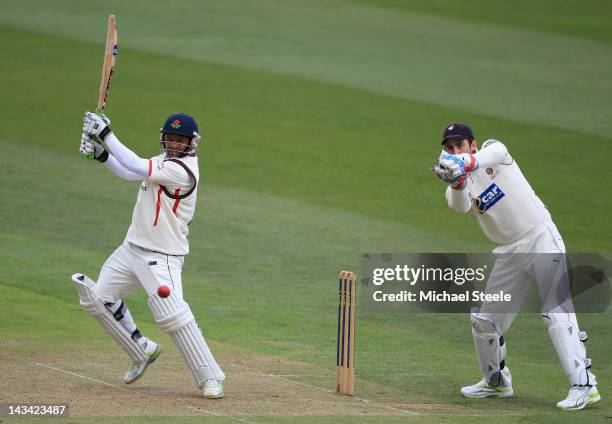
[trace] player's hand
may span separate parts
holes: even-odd
[[[451,188],[457,189],[461,189],[465,187],[466,183],[466,174],[462,173],[458,165],[454,163],[448,164],[437,164],[432,167],[432,171],[442,180],[451,186]]]
[[[465,164],[461,158],[457,156],[448,154],[444,151],[442,151],[439,158],[439,163],[433,166],[432,171],[441,179],[450,185],[453,189],[461,189],[465,187],[466,183],[466,177],[467,173]]]
[[[453,162],[457,164],[461,169],[463,173],[467,174],[474,170],[478,168],[478,164],[475,156],[468,153],[463,153],[455,155],[442,152],[439,159],[440,163],[444,162],[446,166],[450,166],[450,163]]]
[[[105,162],[108,158],[109,153],[105,149],[103,145],[95,139],[88,134],[84,132],[82,135],[80,147],[79,152],[84,155],[87,156],[93,153],[95,159],[101,162]]]
[[[438,166],[445,171],[445,180],[451,182],[449,181],[454,181],[461,177],[466,175],[467,173],[465,164],[462,159],[458,156],[446,153],[444,150],[440,154]]]
[[[100,116],[89,111],[85,113],[83,120],[83,132],[91,135],[97,138],[101,141],[104,141],[107,136],[112,132],[110,128],[110,120],[105,116]]]
[[[448,183],[452,178],[451,171],[448,169],[444,167],[439,164],[434,164],[431,169],[437,177],[444,181]]]
[[[478,168],[478,163],[476,158],[474,155],[467,153],[460,153],[462,154],[455,155],[453,155],[457,157],[464,163],[464,167],[466,174],[469,173]]]

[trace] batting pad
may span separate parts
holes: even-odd
[[[206,380],[212,379],[219,380],[225,380],[225,375],[216,362],[188,305],[185,301],[176,296],[175,291],[172,291],[171,295],[166,298],[161,298],[155,293],[149,297],[148,304],[158,324],[162,330],[170,335],[191,371],[197,384],[201,388]]]
[[[494,322],[479,313],[471,313],[472,332],[481,370],[487,382],[490,386],[496,387],[500,385],[509,385],[507,381],[503,381],[509,376],[509,373],[502,373],[505,367],[506,347],[502,336],[499,332]]]
[[[72,275],[72,279],[79,295],[81,305],[87,314],[93,316],[113,339],[123,348],[134,361],[142,362],[148,360],[148,356],[139,344],[132,339],[131,335],[121,323],[116,320],[94,293],[95,282],[83,274],[77,273]]]
[[[580,332],[573,314],[565,313],[551,313],[542,315],[542,319],[547,326],[549,335],[557,353],[564,370],[569,379],[571,385],[597,385],[595,377],[588,369],[591,363],[590,359],[586,357],[586,348],[582,340],[586,341],[586,332]]]

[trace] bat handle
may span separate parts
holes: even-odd
[[[104,109],[97,108],[95,112],[97,115],[102,116],[104,115]],[[93,151],[92,153],[88,154],[87,157],[88,160],[94,160],[95,158]]]

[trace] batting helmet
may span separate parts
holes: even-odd
[[[184,113],[178,113],[169,116],[160,130],[160,142],[162,150],[168,154],[183,156],[188,155],[195,155],[196,149],[201,138],[198,132],[198,127],[195,119],[191,116]],[[190,140],[189,148],[188,148],[183,151],[170,150],[166,148],[165,134],[174,134],[186,137]]]

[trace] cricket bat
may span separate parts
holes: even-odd
[[[107,33],[102,71],[98,94],[96,113],[101,116],[104,114],[112,77],[114,71],[118,49],[118,37],[116,25],[116,19],[114,15],[110,15],[108,19]],[[94,159],[94,154],[92,153],[87,156],[90,160]]]

